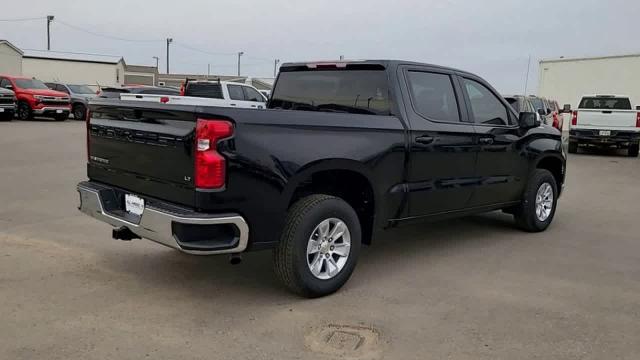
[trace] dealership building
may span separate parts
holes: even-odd
[[[583,58],[564,58],[544,60],[540,61],[539,88],[538,95],[557,100],[561,104],[571,104],[572,108],[577,107],[579,101],[583,95],[625,95],[630,97],[634,106],[640,105],[640,54],[633,54],[629,55],[609,56]]]
[[[74,84],[84,84],[97,87],[104,86],[118,86],[130,84],[143,85],[155,85],[178,86],[186,79],[219,79],[229,81],[246,83],[254,86],[260,90],[270,90],[273,84],[273,78],[251,78],[239,76],[228,76],[189,74],[160,74],[155,66],[133,65],[127,64],[122,56],[100,55],[40,50],[23,50],[6,40],[0,40],[0,74],[19,76],[33,77],[46,82],[60,82]]]

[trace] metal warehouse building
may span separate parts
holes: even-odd
[[[608,56],[588,58],[563,58],[540,61],[539,95],[557,100],[560,104],[571,104],[572,108],[576,108],[582,95],[606,94],[630,96],[634,106],[640,105],[640,54],[632,55]]]

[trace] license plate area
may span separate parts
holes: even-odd
[[[144,199],[132,194],[125,194],[125,212],[139,216],[143,215],[145,204]]]
[[[600,130],[599,133],[600,136],[611,136],[611,131],[607,130]]]

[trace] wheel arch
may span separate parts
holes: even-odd
[[[371,241],[375,220],[375,216],[378,212],[379,198],[372,181],[372,176],[368,168],[359,162],[347,159],[324,159],[309,164],[303,167],[290,179],[284,192],[284,197],[287,208],[304,196],[316,193],[336,196],[347,202],[357,213],[361,224],[362,232],[362,242],[368,245]]]

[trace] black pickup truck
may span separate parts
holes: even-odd
[[[381,232],[392,227],[421,220],[436,220],[498,210],[513,214],[518,225],[526,231],[544,231],[552,221],[565,178],[565,156],[558,130],[541,125],[533,112],[518,115],[492,87],[476,75],[454,69],[402,61],[357,61],[353,62],[288,63],[282,66],[266,110],[187,106],[99,99],[92,102],[87,122],[88,180],[78,184],[81,211],[113,226],[113,238],[124,240],[143,238],[195,255],[230,254],[237,260],[241,252],[273,248],[275,272],[291,291],[311,298],[336,292],[351,277],[362,244],[370,244]]]

